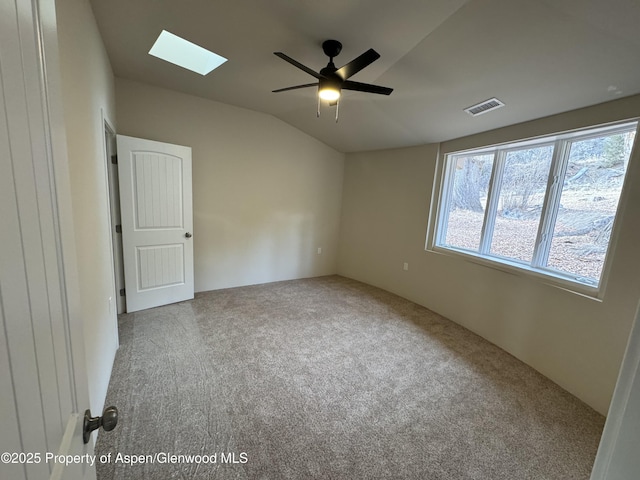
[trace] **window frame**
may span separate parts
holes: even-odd
[[[433,253],[456,257],[508,273],[527,276],[568,291],[599,300],[603,298],[609,273],[612,255],[618,238],[619,221],[626,202],[629,179],[639,141],[640,122],[637,117],[616,122],[585,127],[579,129],[474,148],[439,153],[436,167],[425,249]],[[559,181],[565,177],[572,145],[576,142],[629,131],[635,129],[635,136],[629,158],[600,277],[596,282],[582,276],[559,271],[547,266],[561,197],[563,192],[563,182]],[[495,224],[500,187],[508,151],[554,145],[532,260],[528,263],[490,253],[493,231]],[[491,176],[488,186],[486,203],[478,252],[459,247],[445,245],[448,225],[448,206],[452,200],[455,159],[469,154],[478,155],[493,155]]]

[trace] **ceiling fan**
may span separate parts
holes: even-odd
[[[350,62],[338,69],[332,61],[342,51],[342,44],[336,40],[327,40],[322,43],[323,52],[330,58],[328,64],[318,72],[311,69],[281,52],[274,52],[275,55],[316,78],[318,82],[300,85],[273,90],[273,93],[311,87],[318,87],[318,108],[317,115],[320,116],[320,99],[328,101],[331,106],[338,105],[342,90],[347,90],[386,95],[390,95],[393,89],[386,87],[352,81],[348,79],[378,59],[380,55],[374,50],[370,49]],[[338,118],[338,113],[336,109],[336,122]]]

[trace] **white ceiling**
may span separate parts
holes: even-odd
[[[343,152],[390,148],[437,142],[640,93],[640,0],[181,0],[91,0],[115,75],[270,114]],[[337,68],[373,47],[382,57],[351,79],[395,88],[390,97],[357,92],[346,92],[340,104],[340,122],[334,123],[334,107],[323,106],[321,118],[316,118],[316,90],[311,88],[271,94],[274,89],[311,82],[315,79],[272,54],[279,50],[317,71],[329,61],[320,48],[326,38],[343,42],[343,52],[334,60]],[[163,28],[230,59],[223,66],[204,77],[148,55],[149,50]],[[472,119],[463,109],[495,96],[507,106]]]

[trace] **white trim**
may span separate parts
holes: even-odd
[[[440,149],[440,145],[438,145],[438,149],[436,153],[436,163],[435,163],[431,196],[430,201],[431,208],[429,210],[429,214],[427,224],[427,228],[425,246],[425,250],[431,250],[437,242],[439,240],[435,236],[437,224],[440,222],[440,215],[442,214],[439,200],[442,194],[445,175],[443,175],[443,169],[446,168],[444,158],[441,154]]]
[[[554,228],[556,224],[560,201],[563,189],[561,188],[560,179],[563,179],[566,173],[568,162],[565,161],[569,152],[570,148],[567,148],[567,142],[556,140],[553,145],[553,151],[542,210],[541,211],[539,227],[536,238],[531,264],[535,268],[539,268],[547,263],[550,251]]]
[[[562,136],[566,139],[580,139],[581,135],[586,139],[590,138],[590,135],[584,135],[584,131],[591,130],[596,137],[604,133],[614,133],[617,128],[623,130],[631,124],[640,121],[640,117],[634,114],[625,118],[619,119],[609,122],[599,123],[591,125],[584,125],[569,129],[559,131],[544,133],[524,138],[520,137],[510,137],[498,142],[488,144],[474,144],[457,149],[453,148],[449,149],[443,148],[440,152],[442,156],[462,154],[473,152],[477,154],[489,153],[497,149],[508,147],[516,149],[537,146],[537,144],[552,143]],[[458,141],[450,141],[448,142],[443,142],[444,145],[458,143]],[[469,139],[477,136],[472,136],[457,140]],[[598,131],[593,131],[596,127]]]
[[[483,255],[489,254],[493,237],[498,206],[506,162],[505,159],[506,155],[504,151],[497,151],[493,152],[492,171],[489,183],[487,193],[487,202],[485,209],[478,250]]]
[[[112,223],[112,205],[109,168],[111,160],[109,157],[109,151],[105,135],[107,131],[114,136],[116,135],[113,124],[107,116],[103,108],[101,108],[100,137],[102,141],[102,150],[104,158],[103,164],[104,168],[107,215],[107,219],[109,235],[109,243],[110,247],[109,251],[111,270],[110,268],[111,284],[113,287],[112,294],[112,298],[109,305],[109,313],[111,316],[112,329],[114,338],[113,340],[116,350],[119,346],[119,341],[117,319],[117,297],[115,271],[114,238],[113,234],[115,226]]]

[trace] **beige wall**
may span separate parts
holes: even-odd
[[[349,154],[346,159],[338,270],[340,274],[382,287],[423,305],[474,331],[535,368],[603,414],[607,411],[640,294],[640,224],[640,182],[632,181],[626,194],[627,199],[606,294],[601,302],[546,285],[529,277],[510,274],[453,257],[427,252],[424,248],[438,145],[428,145],[423,147]],[[602,105],[445,143],[440,146],[442,152],[484,145],[640,115],[640,95]],[[637,149],[632,160],[630,178],[637,179],[640,173],[640,153]],[[403,271],[403,262],[409,262],[409,271]]]
[[[194,249],[196,291],[200,291],[336,273],[344,155],[271,116],[244,109],[127,80],[116,79],[118,133],[125,135],[190,146],[193,159]],[[322,248],[322,255],[317,254],[317,248]]]
[[[67,139],[71,190],[82,316],[84,324],[85,348],[92,413],[99,414],[102,410],[114,357],[118,346],[112,257],[109,230],[109,216],[102,116],[103,112],[107,119],[115,122],[115,95],[112,71],[89,3],[85,0],[57,0],[56,5],[64,115]]]

